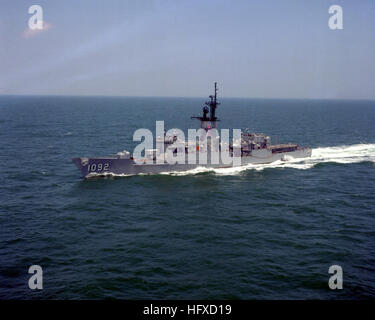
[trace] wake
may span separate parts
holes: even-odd
[[[336,163],[345,164],[365,162],[371,162],[375,163],[375,144],[358,144],[347,146],[325,147],[312,149],[312,156],[308,158],[291,159],[286,161],[278,161],[268,164],[251,164],[239,167],[223,168],[217,169],[200,167],[184,172],[169,172],[164,173],[178,176],[199,174],[206,172],[213,172],[219,175],[234,175],[249,170],[261,171],[268,168],[291,168],[303,170],[309,169],[321,163]]]

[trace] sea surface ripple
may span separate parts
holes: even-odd
[[[100,299],[104,298],[147,299],[361,299],[375,298],[375,102],[367,101],[268,100],[256,99],[222,99],[218,114],[221,128],[246,128],[271,135],[273,142],[294,142],[314,148],[312,157],[264,165],[250,165],[246,167],[209,170],[201,168],[182,173],[83,180],[70,158],[78,156],[98,156],[114,154],[123,149],[133,150],[135,143],[132,139],[135,130],[142,127],[155,130],[155,120],[165,120],[167,128],[177,127],[183,130],[199,126],[189,117],[199,112],[203,98],[141,98],[0,96],[0,103],[0,201],[0,299]],[[36,264],[42,266],[44,279],[43,290],[28,289],[28,267]],[[329,290],[329,267],[335,263],[343,268],[344,290]]]

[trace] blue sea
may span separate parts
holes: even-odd
[[[200,124],[189,117],[200,112],[206,98],[61,97],[17,96],[0,96],[0,299],[102,299],[107,298],[130,299],[362,299],[375,298],[375,101],[223,99],[217,111],[221,128],[245,128],[270,135],[274,142],[295,142],[313,149],[311,158],[262,165],[212,170],[199,169],[183,173],[103,178],[84,180],[70,158],[112,155],[124,149],[132,151],[137,143],[132,141],[134,131],[142,127],[155,131],[155,120],[164,120],[166,128],[197,128]],[[43,270],[43,290],[31,290],[28,285],[30,265],[40,265]],[[343,290],[330,290],[328,268],[337,264],[343,269]]]

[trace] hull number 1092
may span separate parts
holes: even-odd
[[[95,164],[96,163],[88,165],[88,171],[90,172],[105,171],[109,169],[109,163],[101,164],[103,163]]]

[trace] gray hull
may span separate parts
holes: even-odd
[[[167,163],[165,164],[136,164],[134,160],[111,157],[105,158],[73,158],[72,160],[80,170],[84,178],[111,175],[128,175],[151,174],[157,174],[162,173],[187,171],[198,167],[217,168],[232,167],[232,165],[214,164],[201,165],[195,164],[178,164],[172,165]],[[305,158],[311,156],[311,149],[306,148],[288,152],[274,153],[271,155],[266,157],[246,156],[241,158],[241,167],[250,164],[266,164],[281,160],[286,156],[289,156],[293,158]]]

